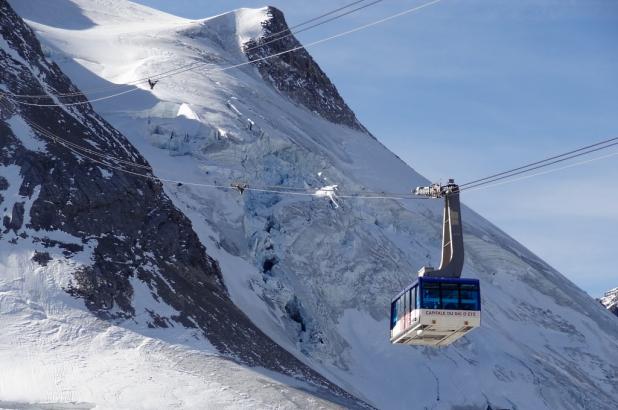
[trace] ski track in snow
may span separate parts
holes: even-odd
[[[232,298],[267,335],[342,387],[381,408],[408,408],[412,397],[417,408],[483,408],[487,406],[544,409],[612,408],[618,397],[618,325],[592,299],[470,210],[464,209],[467,260],[464,275],[481,278],[484,309],[482,327],[449,348],[440,350],[393,346],[388,341],[388,305],[393,294],[415,278],[414,272],[429,259],[438,260],[442,203],[429,201],[363,201],[332,198],[332,186],[341,192],[362,190],[396,192],[428,182],[368,135],[327,122],[273,90],[251,66],[220,73],[201,69],[161,80],[152,93],[145,89],[117,99],[96,103],[95,108],[132,141],[160,177],[221,185],[238,179],[257,185],[323,188],[323,198],[293,198],[165,184],[166,193],[189,218],[209,254],[219,262]],[[312,390],[298,381],[264,371],[248,369],[215,355],[211,345],[184,329],[150,331],[136,324],[112,325],[97,321],[60,289],[71,268],[53,264],[44,268],[30,262],[32,250],[2,247],[0,267],[12,275],[0,275],[0,329],[0,364],[9,371],[0,373],[0,401],[96,403],[98,407],[129,408],[198,408],[206,402],[211,408],[318,408],[335,406],[300,390]],[[222,66],[246,61],[238,46],[261,34],[266,9],[246,10],[192,22],[117,0],[72,0],[94,26],[80,32],[58,28],[32,22],[54,59],[82,90],[127,82],[198,60]],[[306,331],[285,310],[297,299]],[[160,312],[170,308],[154,302],[147,307]],[[22,5],[25,16],[33,11]],[[10,2],[20,11],[19,0]]]

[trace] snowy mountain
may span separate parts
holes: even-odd
[[[611,312],[618,316],[618,288],[614,288],[604,294],[604,297],[600,299],[600,302]]]
[[[4,96],[1,113],[0,190],[3,213],[3,229],[0,233],[0,368],[0,407],[13,403],[80,401],[105,406],[135,408],[135,397],[151,395],[150,390],[164,390],[169,397],[145,402],[144,408],[191,405],[191,400],[225,403],[234,406],[290,405],[298,399],[319,406],[338,402],[352,407],[364,405],[289,354],[255,327],[231,301],[216,261],[208,256],[188,220],[170,201],[159,182],[122,173],[88,159],[84,151],[70,151],[66,144],[72,143],[137,164],[150,176],[149,165],[130,143],[87,104],[60,108],[22,106]],[[1,1],[0,83],[2,92],[36,95],[48,91],[73,92],[77,89],[57,66],[45,59],[34,33],[15,15],[6,2]],[[199,380],[204,370],[217,375],[217,389]],[[273,389],[279,392],[246,396],[246,387]],[[50,141],[38,127],[69,140],[65,144]],[[245,384],[242,398],[233,393],[214,397],[220,389],[237,389]],[[131,380],[127,386],[112,382],[119,373]],[[233,361],[257,368],[249,371]],[[215,360],[213,354],[221,354],[223,359]],[[311,398],[301,391],[311,390]],[[124,360],[133,363],[129,369]]]
[[[365,200],[345,197],[346,192],[399,192],[428,182],[369,134],[310,55],[302,50],[230,69],[298,44],[292,37],[269,45],[265,37],[287,26],[282,14],[273,8],[244,9],[193,22],[120,0],[65,0],[56,2],[12,0],[11,4],[29,22],[42,42],[45,58],[56,63],[91,99],[107,95],[99,90],[196,63],[195,69],[162,79],[152,91],[147,84],[115,88],[119,97],[94,103],[94,110],[124,135],[136,150],[132,155],[103,142],[95,148],[151,165],[154,175],[177,183],[163,183],[159,201],[183,213],[174,214],[197,233],[197,261],[211,260],[208,286],[189,277],[177,288],[184,259],[171,257],[187,247],[162,231],[164,254],[151,250],[154,270],[128,283],[142,290],[124,298],[107,297],[106,303],[85,305],[118,329],[117,320],[134,323],[152,344],[166,343],[186,365],[193,365],[193,356],[186,359],[178,344],[191,347],[193,355],[216,350],[239,355],[243,361],[290,375],[297,369],[331,401],[352,399],[319,377],[318,373],[355,396],[379,408],[451,408],[612,409],[618,397],[618,323],[610,313],[547,264],[471,210],[463,208],[466,255],[464,275],[481,279],[484,311],[481,328],[445,350],[392,346],[388,340],[389,298],[415,278],[418,268],[439,256],[442,203],[430,201]],[[203,185],[227,186],[237,180],[255,187],[287,187],[301,193],[337,184],[339,198],[259,192],[237,192]],[[67,336],[61,341],[34,347],[41,354],[56,343],[75,343],[76,354],[60,363],[48,363],[44,368],[61,375],[60,366],[79,366],[84,344]],[[51,397],[89,402],[94,395],[65,381],[62,388],[46,387]],[[139,216],[118,221],[118,231],[135,241],[146,227]],[[208,351],[203,342],[179,341],[177,333],[196,331],[185,317],[195,320],[213,346]],[[233,386],[251,401],[263,372],[253,378],[243,369],[241,381]],[[124,357],[148,356],[152,349],[130,340],[122,345]],[[54,296],[85,317],[82,299],[73,299],[58,289]],[[206,364],[192,367],[189,375],[218,379]],[[278,383],[307,400],[308,383],[302,388],[280,378]],[[163,375],[174,374],[176,359],[156,362]],[[130,199],[147,216],[157,201]],[[284,355],[271,339],[295,356],[268,361],[272,349]],[[15,387],[0,385],[0,399],[13,400]],[[96,341],[108,349],[118,339],[112,334]],[[100,118],[120,146],[129,145]],[[111,178],[140,182],[114,171]],[[11,92],[39,93],[12,85]],[[287,403],[305,408],[305,404],[292,397]],[[69,230],[80,238],[101,237]],[[111,170],[102,165],[98,182]],[[280,393],[269,406],[274,406],[288,393]],[[132,208],[110,214],[109,218],[129,213]],[[3,342],[11,352],[20,344]],[[252,328],[235,306],[260,330]],[[109,259],[120,266],[123,259],[115,256]],[[34,368],[37,358],[24,361]],[[179,389],[172,397],[187,397]],[[253,339],[248,333],[268,335]],[[239,330],[232,338],[226,331]]]

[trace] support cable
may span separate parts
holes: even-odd
[[[195,182],[157,177],[152,174],[152,168],[137,164],[149,173],[141,173],[125,168],[125,166],[135,166],[136,164],[129,161],[119,160],[101,153],[95,152],[70,142],[46,130],[35,124],[28,122],[31,127],[43,136],[64,147],[68,150],[77,155],[87,159],[97,164],[131,175],[166,183],[227,190],[238,190],[232,183],[228,185],[199,183]],[[280,189],[273,189],[273,187],[255,187],[247,185],[243,190],[261,193],[269,193],[294,196],[315,197],[322,193],[327,193],[331,192],[335,198],[358,199],[366,199],[368,200],[379,199],[413,200],[428,199],[420,197],[406,196],[408,194],[376,195],[369,195],[364,191],[339,194],[333,189],[318,188],[311,192],[307,190],[303,191],[296,191]],[[122,164],[113,164],[114,160]]]
[[[260,38],[263,42],[265,39],[267,42],[244,50],[245,53],[302,32],[312,29],[369,7],[381,2],[385,0],[377,0],[359,7],[310,26],[296,31],[291,31],[297,28],[319,20],[368,0],[358,0],[318,16],[305,21],[289,28]],[[148,77],[135,80],[126,83],[113,86],[70,93],[57,93],[53,95],[59,98],[64,98],[80,96],[86,97],[86,94],[96,94],[121,88],[145,83],[149,80],[158,80],[161,75],[168,74],[191,67],[193,69],[210,63],[194,62],[170,70],[154,74]],[[32,95],[7,93],[6,94],[12,97],[25,98],[48,98],[49,94]],[[285,33],[289,33],[270,41],[268,40]],[[189,23],[194,25],[194,22]]]
[[[572,154],[580,152],[590,148],[597,147],[597,146],[613,142],[614,141],[618,141],[618,137],[613,138],[602,141],[570,151],[534,162],[515,168],[495,174],[491,175],[487,177],[475,180],[459,185],[460,187],[464,187],[470,185],[476,184],[493,178],[498,177],[531,167],[537,165]]]
[[[588,150],[564,157],[548,162],[543,162],[542,164],[529,168],[524,169],[516,172],[509,171],[508,175],[503,175],[499,177],[488,179],[484,179],[486,181],[475,184],[469,185],[459,190],[464,191],[471,189],[516,176],[527,173],[531,171],[543,168],[572,159],[580,157],[595,152],[607,149],[614,146],[618,146],[618,142],[614,142],[610,144]]]
[[[468,189],[468,192],[471,192],[495,187],[536,177],[548,174],[562,170],[571,168],[593,162],[612,157],[618,156],[618,151],[602,156],[573,163],[565,166],[560,167],[529,175],[526,175],[518,178],[507,180],[493,184],[481,185],[477,187]]]
[[[299,50],[314,46],[346,36],[372,27],[420,10],[433,5],[443,0],[433,0],[418,6],[416,6],[392,15],[322,39],[310,43],[305,45],[300,45],[291,49],[253,60],[220,68],[214,68],[205,72],[221,72],[253,64],[254,63],[267,60]],[[55,107],[81,105],[110,99],[122,95],[140,90],[140,87],[111,95],[83,101],[71,103],[55,104],[44,104],[28,103],[16,100],[12,98],[7,94],[4,95],[16,104],[41,107]],[[155,80],[166,78],[190,71],[210,63],[200,63],[197,65],[168,74],[157,76]]]
[[[578,162],[561,167],[513,179],[510,178],[576,158],[613,147],[618,146],[618,142],[608,143],[617,139],[613,138],[575,150],[569,152],[576,153],[563,158],[565,154],[551,157],[547,159],[560,158],[551,162],[537,161],[540,165],[531,168],[517,167],[520,171],[506,175],[499,173],[500,177],[493,178],[489,177],[483,178],[483,182],[461,188],[460,191],[476,191],[551,173],[618,155],[618,151],[599,157]],[[124,167],[128,166],[152,172],[152,168],[148,165],[139,164],[133,161],[120,159],[98,151],[87,148],[58,136],[35,123],[28,121],[29,125],[41,135],[63,146],[73,152],[100,164],[105,165],[117,170],[138,176],[149,177],[149,176],[128,170]],[[422,199],[407,193],[397,193],[362,191],[345,194],[337,194],[335,189],[327,190],[323,188],[314,188],[314,192],[307,188],[301,188],[285,186],[272,186],[258,187],[248,186],[245,190],[258,192],[277,193],[292,195],[299,194],[306,196],[315,196],[318,191],[325,192],[332,192],[336,197],[343,198],[374,199]],[[162,182],[175,183],[214,188],[229,189],[231,186],[194,183],[180,180],[171,180],[153,177]],[[90,157],[89,155],[100,158],[100,160]],[[113,163],[120,164],[116,167]]]

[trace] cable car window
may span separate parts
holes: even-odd
[[[412,289],[411,289],[406,292],[408,301],[408,312],[412,311],[414,309],[412,303]]]
[[[411,311],[416,309],[417,307],[417,301],[416,303],[417,298],[416,294],[417,288],[416,286],[410,290],[411,298]]]
[[[412,300],[411,293],[412,289],[411,289],[406,292],[406,295],[408,303],[407,310],[408,308],[407,313],[409,313],[414,309],[412,305]]]
[[[441,283],[441,309],[456,310],[459,308],[459,292],[457,283]]]
[[[462,310],[479,310],[479,290],[478,285],[474,284],[460,284],[460,293],[461,297],[460,308]]]
[[[422,291],[422,300],[423,308],[428,309],[440,309],[440,288],[439,283],[424,282],[421,287]]]
[[[391,330],[395,327],[397,320],[397,301],[393,301],[391,305]]]
[[[406,314],[409,313],[410,313],[410,293],[409,289],[406,293]]]

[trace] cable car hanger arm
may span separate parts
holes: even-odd
[[[417,187],[414,191],[415,195],[438,199],[444,197],[445,203],[443,218],[443,229],[440,267],[436,271],[433,267],[427,266],[423,266],[419,272],[419,276],[449,278],[460,278],[463,269],[464,257],[464,247],[459,195],[459,186],[455,183],[453,179],[449,179],[448,183],[444,185],[436,183],[428,187]]]

